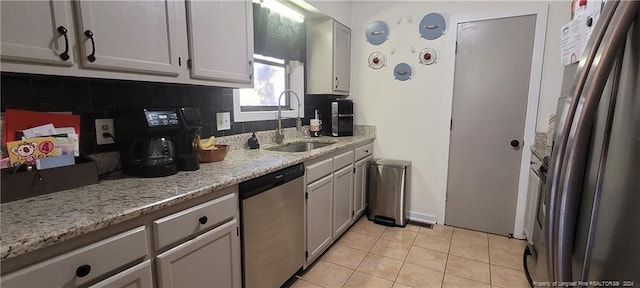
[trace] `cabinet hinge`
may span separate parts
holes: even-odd
[[[305,192],[305,199],[308,199],[308,192]]]
[[[178,57],[178,66],[181,67],[181,57]]]
[[[308,258],[308,251],[305,251],[305,258]]]
[[[192,67],[192,61],[193,60],[189,59],[187,61],[187,68],[191,69]]]

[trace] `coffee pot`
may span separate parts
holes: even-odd
[[[123,173],[134,176],[149,177],[159,177],[172,175],[177,173],[176,149],[174,139],[180,127],[177,108],[159,109],[150,109],[122,109],[116,116],[116,138],[122,166]]]

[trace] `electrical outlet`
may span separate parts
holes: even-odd
[[[114,126],[114,119],[95,119],[96,142],[97,145],[115,144],[115,143],[112,137],[108,136],[103,136],[103,133],[109,133],[115,137]]]
[[[223,112],[221,113],[216,113],[216,117],[217,129],[218,131],[223,130],[227,130],[231,129],[230,127],[231,123],[230,118],[230,113],[228,112]]]

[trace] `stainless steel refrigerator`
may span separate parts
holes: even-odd
[[[567,68],[557,112],[558,117],[545,193],[545,219],[542,225],[541,243],[536,245],[538,260],[533,279],[536,285],[561,285],[613,287],[640,287],[640,12],[640,1],[607,1],[589,40],[581,60],[577,66]],[[573,73],[573,77],[566,78],[566,73]]]

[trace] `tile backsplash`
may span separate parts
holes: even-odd
[[[257,131],[273,130],[277,128],[277,120],[246,122],[232,122],[230,130],[217,131],[215,114],[219,112],[230,112],[233,120],[233,89],[228,88],[165,83],[55,76],[1,72],[0,80],[1,108],[3,112],[7,109],[20,109],[51,112],[69,111],[81,116],[81,152],[88,154],[105,151],[104,147],[96,147],[94,122],[95,118],[111,118],[114,112],[119,109],[133,107],[199,107],[204,123],[201,135],[226,136]],[[314,111],[329,101],[329,97],[306,95],[305,100],[305,117],[303,124],[308,125],[309,119],[314,117]],[[295,127],[295,119],[283,119],[283,127]],[[113,145],[106,150],[114,150]]]

